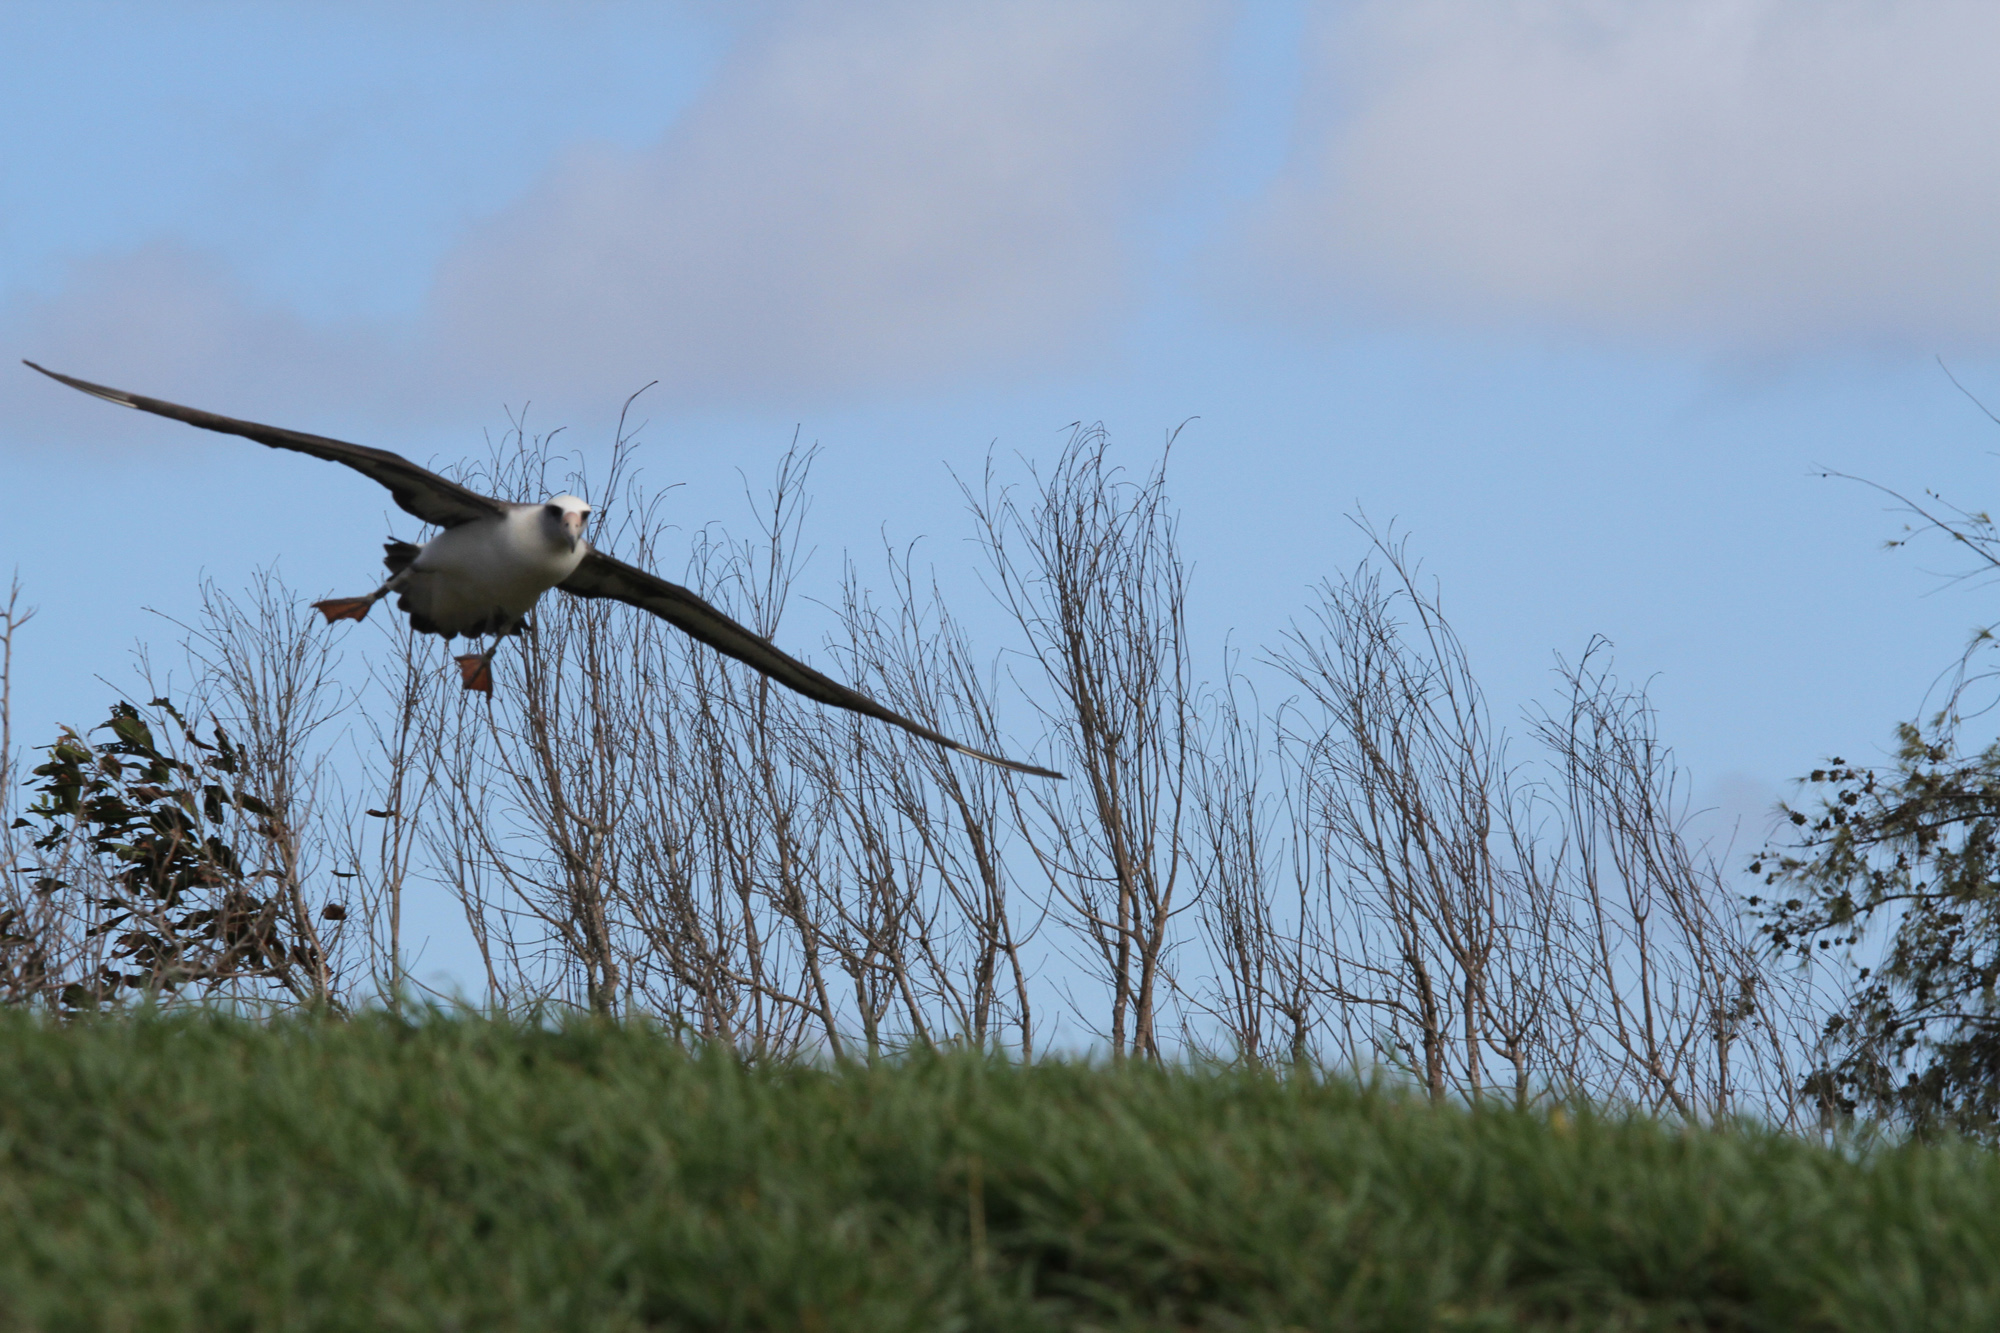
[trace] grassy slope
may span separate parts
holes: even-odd
[[[551,1034],[480,1022],[243,1025],[209,1018],[109,1022],[56,1030],[0,1015],[0,1326],[11,1329],[1130,1328],[2000,1328],[2000,1158],[1968,1149],[1888,1150],[1862,1165],[1800,1142],[1752,1133],[1682,1133],[1645,1122],[1437,1112],[1397,1094],[1244,1076],[1047,1065],[1024,1070],[958,1057],[828,1073],[686,1057],[644,1030],[589,1026]]]

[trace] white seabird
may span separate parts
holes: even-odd
[[[579,597],[617,599],[660,617],[700,642],[813,700],[887,722],[958,753],[1015,771],[1059,780],[1062,774],[971,748],[911,720],[787,655],[692,592],[592,549],[582,534],[592,507],[574,495],[561,495],[541,504],[514,503],[484,496],[388,451],[223,416],[83,381],[23,362],[48,377],[109,402],[348,466],[387,487],[399,508],[442,531],[423,546],[392,540],[385,547],[390,578],[369,595],[316,602],[328,621],[363,619],[376,601],[394,592],[415,629],[445,637],[494,635],[486,652],[456,657],[465,688],[491,694],[490,662],[506,636],[520,630],[538,598],[552,587]]]

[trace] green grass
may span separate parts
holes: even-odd
[[[1057,1064],[1020,1068],[959,1056],[826,1071],[687,1056],[647,1030],[595,1024],[551,1032],[473,1020],[244,1023],[212,1017],[102,1021],[62,1029],[0,1015],[0,1328],[18,1329],[527,1329],[1558,1328],[1979,1329],[2000,1327],[2000,1159],[1971,1147],[1894,1148],[1855,1158],[1757,1131],[1687,1132],[1642,1120],[1439,1111],[1388,1090],[1231,1074]]]

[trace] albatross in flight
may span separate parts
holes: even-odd
[[[387,487],[399,508],[442,531],[424,546],[393,540],[385,546],[389,579],[367,596],[314,602],[328,621],[363,619],[375,602],[394,592],[415,629],[445,637],[494,635],[486,652],[456,657],[465,688],[491,694],[491,660],[506,636],[519,630],[540,595],[553,587],[578,597],[616,599],[656,615],[708,646],[813,700],[887,722],[958,753],[1022,773],[1058,779],[1058,773],[976,750],[905,717],[798,661],[728,617],[693,592],[594,550],[582,536],[592,506],[570,494],[539,504],[514,503],[483,496],[391,452],[223,416],[83,381],[23,362],[63,384],[116,404],[345,465]]]

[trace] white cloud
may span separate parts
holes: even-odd
[[[420,401],[418,381],[400,339],[384,327],[315,327],[280,304],[261,298],[215,257],[166,241],[126,252],[93,256],[71,263],[55,292],[13,292],[0,301],[0,344],[53,370],[238,415],[270,412],[265,418],[295,425],[303,414],[361,408],[361,416],[404,418]],[[121,438],[131,425],[120,414],[78,409],[79,399],[18,365],[0,368],[0,411],[16,437],[27,427],[58,428],[67,442]]]
[[[659,376],[670,395],[700,400],[919,386],[963,376],[1059,364],[1089,352],[1131,295],[1131,233],[1139,205],[1184,156],[1219,61],[1219,6],[1204,0],[1051,0],[1010,5],[813,3],[785,11],[745,44],[702,104],[659,145],[639,153],[584,149],[448,261],[437,294],[433,335],[449,363],[501,385],[551,383],[615,392]]]
[[[1503,327],[1533,324],[1660,343],[1765,350],[1910,342],[1925,348],[2000,340],[2000,78],[2000,6],[1974,0],[1367,0],[1326,12],[1310,61],[1314,84],[1296,160],[1249,228],[1265,300],[1313,317],[1334,306],[1416,320]]]
[[[1132,295],[1135,226],[1193,148],[1218,84],[1226,6],[1222,0],[1030,0],[1002,5],[906,0],[868,4],[809,1],[759,9],[717,79],[656,145],[640,151],[578,146],[522,198],[451,248],[416,323],[324,326],[255,291],[228,260],[169,239],[133,251],[82,257],[51,292],[0,292],[0,342],[55,369],[199,405],[291,423],[395,420],[522,400],[604,403],[657,377],[674,402],[713,405],[949,385],[952,381],[1069,364],[1095,355]],[[31,374],[0,375],[0,406],[13,424],[77,427]]]

